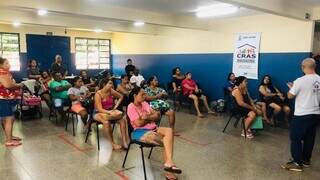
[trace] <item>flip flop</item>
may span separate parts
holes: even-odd
[[[11,142],[6,142],[5,145],[7,147],[16,147],[22,145],[22,143],[17,141],[9,141]]]
[[[12,140],[18,141],[22,141],[22,138],[14,136],[12,136]]]
[[[179,174],[183,173],[181,172],[183,171],[174,165],[173,166],[167,167],[165,165],[164,170],[171,173]]]

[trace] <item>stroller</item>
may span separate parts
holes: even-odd
[[[27,118],[29,119],[37,117],[38,118],[42,118],[42,108],[41,97],[39,96],[37,91],[31,90],[30,89],[28,86],[23,86],[21,96],[21,100],[19,105],[18,103],[18,107],[17,109],[19,113],[19,119],[23,119]]]

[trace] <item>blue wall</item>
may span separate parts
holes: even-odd
[[[229,53],[221,54],[187,54],[141,55],[113,55],[113,72],[120,75],[124,73],[124,68],[126,64],[126,60],[129,58],[133,59],[135,65],[138,67],[145,78],[155,75],[159,77],[161,83],[167,84],[171,79],[171,70],[178,65],[182,70],[184,72],[190,71],[193,75],[193,79],[197,81],[211,100],[221,98],[223,97],[223,86],[226,82],[226,77],[228,73],[232,71],[232,61],[233,55]],[[252,97],[257,98],[258,96],[257,89],[261,78],[264,74],[268,74],[272,76],[274,84],[281,90],[285,92],[287,91],[286,82],[295,80],[297,77],[301,76],[300,65],[302,59],[310,56],[310,52],[303,52],[299,53],[260,53],[259,62],[259,80],[249,80],[249,90]]]
[[[188,54],[140,55],[112,55],[112,69],[115,74],[120,75],[124,73],[124,68],[126,64],[126,60],[129,58],[133,59],[136,66],[140,68],[141,72],[145,78],[155,75],[159,77],[161,83],[165,83],[165,84],[171,80],[171,70],[177,66],[181,67],[182,71],[185,72],[189,71],[193,73],[193,78],[198,81],[202,88],[211,100],[218,99],[223,97],[223,92],[222,88],[226,81],[226,76],[232,69],[232,53],[224,53],[222,54]],[[300,68],[301,60],[310,56],[310,52],[302,52],[300,53],[260,53],[259,66],[259,80],[249,80],[249,90],[252,97],[257,98],[257,89],[261,79],[264,74],[268,74],[272,76],[274,84],[281,90],[285,92],[287,91],[286,82],[295,80],[298,77],[302,75]],[[19,72],[13,73],[17,79],[26,77],[27,53],[20,53],[21,65],[21,71]],[[75,68],[74,64],[75,60],[75,55],[71,53],[71,67],[67,70],[71,73],[76,74],[80,73]],[[102,70],[89,70],[89,75],[93,76]]]

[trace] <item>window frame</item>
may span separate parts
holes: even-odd
[[[17,35],[18,37],[18,47],[19,61],[20,65],[19,63],[20,67],[19,65],[19,70],[12,70],[13,72],[17,72],[21,71],[21,50],[20,37],[20,33],[4,32],[0,31],[1,37],[2,39],[2,35],[5,34]],[[2,40],[1,38],[0,48],[1,56],[3,55],[3,45]]]
[[[104,69],[111,70],[112,68],[112,63],[111,52],[111,48],[112,44],[111,43],[111,39],[94,38],[82,37],[75,37],[74,39],[75,55],[75,60],[74,65],[76,70],[106,70]],[[78,69],[77,66],[76,61],[77,63],[77,42],[76,44],[77,39],[95,40],[98,40],[98,42],[101,40],[105,40],[109,41],[109,63],[106,64],[109,64],[109,68],[100,68],[100,55],[99,58],[99,68],[92,69],[88,68],[89,64],[88,63],[88,56],[87,59],[87,68],[85,69]],[[88,43],[87,45],[87,57],[88,55]],[[100,43],[99,46],[97,47],[100,47]]]

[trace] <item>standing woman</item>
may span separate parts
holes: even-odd
[[[122,95],[113,89],[114,85],[112,80],[110,79],[103,79],[100,84],[100,90],[97,91],[94,98],[95,102],[95,112],[94,119],[102,123],[106,131],[107,137],[108,139],[111,143],[114,150],[120,150],[123,146],[123,148],[127,148],[128,146],[128,135],[126,127],[126,121],[125,117],[121,111],[117,110],[121,103],[122,103],[123,97]],[[112,131],[111,126],[111,121],[115,121],[120,124],[120,128],[122,140],[122,146],[115,143],[113,139]]]
[[[0,57],[0,111],[0,121],[2,124],[3,128],[5,132],[6,139],[5,146],[9,147],[13,147],[21,145],[21,138],[13,136],[12,133],[13,126],[14,120],[14,107],[17,103],[17,99],[21,97],[20,93],[16,91],[20,91],[21,85],[16,83],[11,74],[9,71],[10,67],[9,61],[7,59]]]

